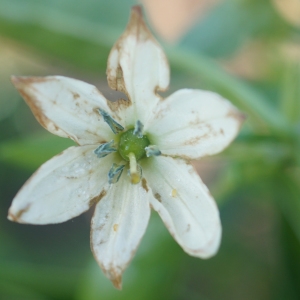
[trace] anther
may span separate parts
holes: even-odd
[[[114,163],[113,164],[110,170],[109,171],[108,176],[108,180],[109,184],[112,184],[117,183],[122,173],[125,166],[126,165],[118,165]]]
[[[136,184],[139,183],[142,175],[142,170],[140,166],[137,163],[135,155],[132,152],[128,154],[130,168],[129,169],[129,174],[131,178],[131,182],[132,184]]]
[[[138,138],[142,138],[143,136],[143,131],[144,125],[140,122],[142,121],[137,120],[134,128],[133,134],[137,136]]]
[[[124,129],[124,127],[122,126],[113,119],[107,112],[102,109],[99,108],[99,112],[102,116],[103,117],[105,122],[109,125],[114,134],[117,134],[123,131]]]
[[[146,155],[148,157],[153,156],[157,156],[161,155],[161,151],[159,150],[158,146],[154,145],[150,145],[147,147],[145,147]]]
[[[100,145],[97,149],[94,150],[94,153],[98,156],[96,157],[101,158],[107,156],[109,154],[117,151],[117,149],[113,147],[114,141],[115,140],[111,140],[111,141]]]

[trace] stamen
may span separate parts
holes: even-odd
[[[114,134],[117,134],[123,131],[124,129],[124,127],[122,126],[113,119],[107,112],[102,109],[99,108],[99,112],[102,116],[103,117],[105,122],[109,125]]]
[[[131,178],[131,182],[132,184],[136,184],[139,183],[142,176],[142,170],[140,166],[137,163],[135,155],[132,152],[128,154],[129,160],[130,169],[129,170],[129,174]]]
[[[117,183],[122,173],[125,166],[126,165],[118,165],[114,163],[113,164],[110,170],[109,171],[108,176],[108,180],[109,184],[112,184]]]
[[[144,125],[140,122],[142,121],[137,120],[135,126],[133,133],[135,135],[139,138],[142,138],[143,136],[143,131]]]
[[[151,146],[145,147],[146,155],[148,157],[153,156],[157,156],[161,155],[161,151],[159,150],[158,146],[154,145],[149,145]]]
[[[96,157],[100,158],[104,157],[111,153],[116,152],[117,150],[116,148],[112,147],[114,143],[114,140],[111,140],[111,141],[100,145],[97,149],[94,150],[94,153],[98,156]]]

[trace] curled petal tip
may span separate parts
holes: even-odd
[[[145,23],[144,18],[143,11],[141,6],[137,5],[132,7],[131,14],[129,22],[127,26],[127,33],[129,32],[134,33],[141,38],[143,37],[145,39],[152,37],[152,35],[149,30]],[[140,30],[137,29],[139,28]]]
[[[23,82],[27,80],[23,80],[27,77],[14,76],[14,75],[10,77],[11,81],[14,85],[16,87],[20,86],[22,83],[25,83]]]
[[[119,276],[117,276],[111,279],[111,281],[116,289],[121,290],[122,290],[122,278],[119,274]]]
[[[23,214],[27,212],[30,208],[31,205],[29,204],[27,204],[24,208],[17,210],[12,209],[12,207],[9,209],[7,218],[11,221],[21,223],[26,223],[22,218]]]
[[[239,121],[241,125],[246,121],[247,117],[248,116],[244,113],[239,111],[235,116]]]
[[[17,90],[21,91],[24,88],[29,85],[31,81],[31,77],[15,76],[11,76],[11,81]]]
[[[228,113],[228,117],[230,117],[237,120],[240,124],[243,124],[247,118],[247,115],[244,113],[238,110],[233,110]]]
[[[133,14],[135,14],[141,17],[143,16],[143,13],[141,5],[136,5],[132,7],[131,12]]]
[[[15,219],[14,214],[13,216],[10,212],[9,214],[8,212],[7,219],[11,221],[15,221]]]
[[[13,222],[23,223],[19,218],[17,215],[15,215],[9,211],[7,218],[9,220]]]
[[[142,6],[140,5],[134,5],[133,7],[132,5],[131,12],[134,13],[142,15],[143,13]]]
[[[31,79],[35,77],[23,76],[18,76],[12,75],[11,78],[11,80],[14,84],[27,83],[27,82],[33,80]]]
[[[242,123],[247,119],[247,115],[245,113],[238,110],[237,109],[236,113],[232,114]]]
[[[40,77],[22,76],[13,76],[15,75],[11,76],[11,81],[14,85],[17,88],[21,87],[25,85],[29,85],[33,83],[39,82],[43,82],[47,81],[47,78],[45,77]]]
[[[244,113],[240,112],[240,118],[241,122],[247,121],[246,120],[248,116]]]

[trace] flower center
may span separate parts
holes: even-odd
[[[143,130],[144,126],[140,120],[136,121],[135,127],[124,132],[124,127],[115,121],[106,111],[99,109],[100,114],[111,129],[114,134],[118,135],[117,139],[119,140],[118,145],[116,145],[115,140],[101,144],[94,151],[98,158],[102,158],[114,152],[119,152],[120,155],[124,160],[129,162],[128,176],[129,174],[132,184],[138,184],[142,177],[142,167],[136,162],[145,157],[158,156],[162,154],[157,145],[150,145],[150,142],[147,136],[143,134]],[[108,181],[110,185],[118,182],[126,164],[127,163],[119,165],[114,162],[108,173]]]
[[[129,156],[130,152],[134,154],[137,161],[141,159],[146,156],[146,152],[145,148],[149,146],[150,142],[147,136],[145,135],[140,136],[136,134],[134,134],[135,129],[130,129],[125,132],[121,133],[118,147],[118,151],[121,156],[124,160],[128,161],[130,160]]]

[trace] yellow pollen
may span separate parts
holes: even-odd
[[[119,225],[118,224],[114,224],[113,226],[113,230],[116,232],[118,229]]]
[[[177,195],[177,190],[175,189],[173,189],[171,195],[172,197],[176,197]]]

